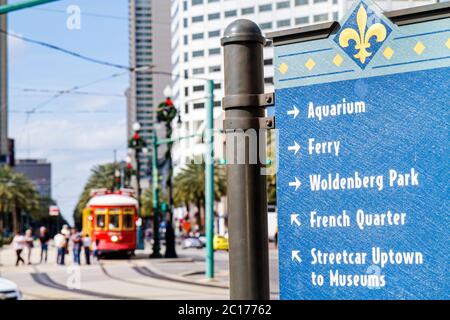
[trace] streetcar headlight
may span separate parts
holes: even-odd
[[[118,236],[114,235],[112,236],[111,237],[111,241],[113,242],[117,242],[119,240]]]

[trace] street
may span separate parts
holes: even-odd
[[[228,253],[221,251],[215,252],[215,268],[216,274],[214,280],[206,280],[204,274],[204,249],[178,249],[179,259],[148,259],[150,250],[138,251],[132,259],[104,259],[99,262],[94,261],[92,265],[83,265],[84,258],[80,267],[73,265],[70,253],[67,257],[66,266],[56,266],[56,251],[54,247],[49,248],[49,255],[47,264],[38,264],[40,249],[35,247],[32,252],[32,265],[15,267],[15,253],[10,247],[4,247],[0,252],[0,277],[13,281],[18,285],[25,300],[70,299],[84,300],[137,299],[151,299],[190,300],[205,299],[209,300],[224,299],[229,299],[228,278]],[[278,299],[278,278],[277,273],[278,253],[271,243],[270,256],[271,298]]]

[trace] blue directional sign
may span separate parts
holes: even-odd
[[[277,187],[279,234],[280,299],[450,299],[449,258],[450,239],[449,226],[449,135],[448,124],[450,101],[450,19],[435,14],[432,19],[423,12],[416,21],[388,18],[371,1],[356,1],[341,24],[324,24],[321,37],[319,27],[313,32],[311,27],[273,35],[275,47],[275,111],[279,133]],[[441,4],[438,8],[449,11],[449,6]]]

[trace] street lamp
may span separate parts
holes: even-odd
[[[166,245],[165,258],[176,258],[177,256],[175,246],[175,234],[173,226],[173,191],[172,178],[173,174],[172,149],[173,142],[169,142],[167,145],[166,158],[167,159],[169,168],[167,176],[167,184],[169,192],[168,217],[166,217]],[[162,91],[166,99],[165,101],[159,104],[157,111],[157,121],[165,123],[166,129],[166,138],[170,139],[172,135],[172,121],[174,120],[178,113],[171,99],[172,91],[169,85]],[[153,183],[157,183],[157,181],[153,181]]]
[[[140,154],[144,148],[146,149],[145,141],[140,137],[139,133],[141,126],[139,122],[135,122],[132,126],[134,132],[129,142],[129,148],[134,150],[136,163],[136,172],[135,176],[137,181],[136,183],[137,189],[136,187],[139,210],[139,217],[141,218],[141,196],[140,173]],[[137,226],[137,249],[144,250],[143,231],[143,225],[139,225],[141,226]],[[127,158],[129,157],[131,161],[130,153]]]

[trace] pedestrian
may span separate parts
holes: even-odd
[[[66,245],[66,238],[62,233],[58,233],[54,238],[54,242],[57,249],[57,264],[60,265],[64,265],[65,263]]]
[[[28,265],[31,265],[31,256],[32,250],[34,246],[34,240],[33,236],[32,231],[31,229],[27,229],[25,235],[25,244],[27,248],[27,257]]]
[[[16,252],[16,258],[17,256],[16,262],[16,266],[20,265],[19,264],[19,262],[25,263],[24,259],[21,256],[21,254],[25,246],[25,237],[21,234],[18,232],[16,232],[12,242],[13,243],[13,247]]]
[[[97,239],[92,243],[93,253],[93,258],[94,256],[97,260],[98,262],[100,259],[100,255],[98,250],[99,240]]]
[[[48,243],[50,239],[50,237],[46,227],[42,226],[40,229],[39,240],[41,247],[40,259],[40,263],[44,262],[43,261],[47,262],[48,252]]]
[[[88,234],[85,234],[82,241],[83,245],[83,247],[85,255],[86,264],[89,265],[90,265],[90,252],[91,240]]]
[[[82,239],[80,233],[74,227],[72,230],[72,234],[71,238],[73,253],[74,259],[74,263],[80,265],[81,263],[80,258],[82,243]]]

